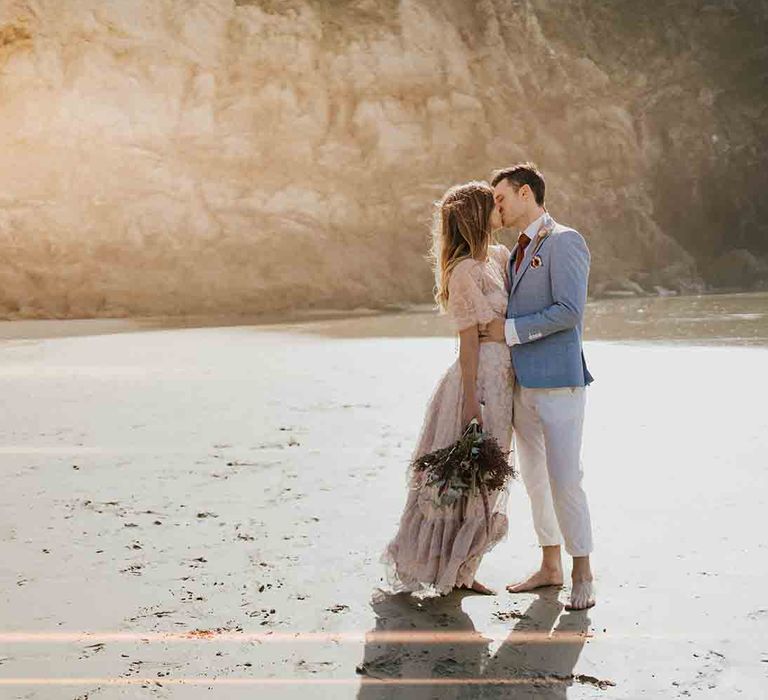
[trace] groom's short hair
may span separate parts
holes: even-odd
[[[540,206],[544,206],[545,196],[545,181],[541,173],[533,162],[525,162],[506,168],[494,171],[491,184],[495,187],[500,182],[506,178],[516,191],[522,186],[527,184],[531,189],[534,194],[536,203]]]

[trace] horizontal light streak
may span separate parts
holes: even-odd
[[[377,678],[366,677],[344,678],[264,678],[216,677],[212,678],[200,677],[154,677],[144,678],[136,677],[114,678],[107,677],[37,678],[0,678],[0,686],[25,685],[47,685],[51,686],[82,685],[247,685],[255,686],[260,685],[284,686],[293,685],[381,685],[440,686],[493,685],[571,685],[575,679],[544,676],[531,677],[493,678]]]
[[[74,455],[89,454],[112,455],[196,455],[203,457],[232,461],[230,455],[236,452],[240,459],[255,458],[265,453],[277,453],[282,455],[298,449],[302,449],[302,455],[332,453],[336,455],[340,453],[359,454],[374,454],[374,448],[368,447],[344,446],[325,447],[321,445],[287,444],[280,445],[216,448],[212,448],[204,445],[197,449],[182,449],[153,446],[142,448],[117,446],[113,447],[83,446],[71,445],[53,446],[13,445],[0,447],[0,454],[17,455]],[[234,463],[233,467],[254,465],[247,463]],[[210,464],[216,467],[216,462]]]
[[[416,644],[485,643],[492,641],[513,641],[517,643],[583,643],[594,636],[579,632],[561,631],[547,632],[523,631],[500,634],[454,631],[417,631],[339,632],[274,632],[270,633],[224,632],[202,630],[187,632],[33,632],[0,632],[0,642],[5,644],[42,642],[48,643],[141,642],[188,642],[211,641],[271,643],[315,642],[361,643],[412,643]]]

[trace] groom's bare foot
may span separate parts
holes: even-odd
[[[563,586],[563,576],[562,569],[552,569],[542,568],[525,580],[516,583],[510,584],[505,589],[511,593],[518,593],[530,591],[543,587],[550,586]]]
[[[572,582],[572,588],[569,601],[565,608],[570,611],[577,610],[585,610],[594,606],[596,602],[596,597],[593,580],[593,576],[591,568],[589,555],[581,557],[574,557],[573,561]]]
[[[596,604],[596,598],[593,581],[590,579],[588,580],[574,580],[572,583],[572,589],[569,601],[565,606],[566,610],[570,611],[585,610],[592,607]]]

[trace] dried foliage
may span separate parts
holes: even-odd
[[[490,531],[490,514],[489,493],[502,489],[510,479],[516,478],[516,473],[508,458],[509,452],[503,451],[497,440],[483,431],[477,421],[473,420],[458,440],[451,445],[420,456],[411,463],[419,487],[432,487],[435,491],[435,506],[450,508],[458,506],[463,516],[469,498],[481,496],[486,517],[486,527]]]

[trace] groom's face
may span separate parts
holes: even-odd
[[[500,214],[502,226],[512,228],[518,228],[520,223],[525,218],[527,207],[527,201],[521,194],[507,179],[503,179],[494,186],[494,199]]]
[[[492,231],[496,231],[504,226],[502,222],[500,208],[495,205],[491,213],[490,222],[490,226]]]

